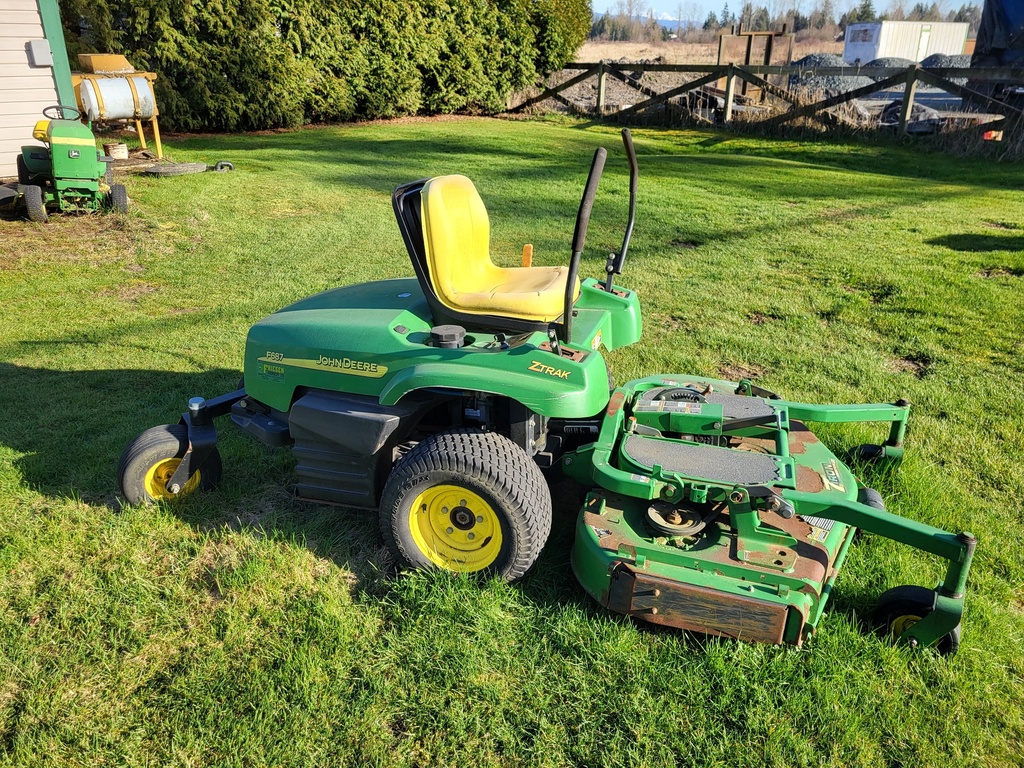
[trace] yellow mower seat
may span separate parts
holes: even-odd
[[[500,315],[541,322],[555,322],[563,313],[568,267],[528,267],[506,268],[496,266],[491,260],[489,252],[489,219],[484,205],[472,182],[461,174],[431,178],[421,189],[422,232],[429,278],[435,293],[443,304],[453,310],[479,315]],[[574,288],[574,300],[579,294],[579,280]]]

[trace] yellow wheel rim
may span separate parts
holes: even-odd
[[[144,482],[146,492],[152,499],[174,499],[191,493],[197,489],[201,481],[201,472],[197,470],[193,476],[188,480],[178,494],[173,494],[167,490],[166,485],[180,464],[181,459],[171,458],[160,461],[153,465],[147,470]]]
[[[922,617],[914,615],[902,615],[893,619],[890,624],[891,633],[897,637],[920,621]]]
[[[502,548],[502,534],[498,515],[490,504],[473,491],[457,485],[441,484],[430,488],[416,496],[410,511],[410,526],[413,539],[422,554],[438,567],[457,572],[476,572],[486,568],[495,562]]]

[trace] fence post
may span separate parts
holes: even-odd
[[[904,135],[907,133],[907,127],[912,114],[917,84],[917,64],[911,64],[907,73],[907,77],[901,110],[898,131]]]
[[[603,116],[605,112],[607,74],[604,63],[599,63],[597,83],[597,99],[596,108],[599,116]]]
[[[734,65],[730,64],[727,69],[726,75],[725,106],[723,121],[726,125],[732,121],[733,104],[735,89],[735,84]]]

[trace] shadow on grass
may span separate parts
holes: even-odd
[[[15,453],[11,462],[23,485],[52,498],[78,498],[95,505],[119,509],[116,469],[123,446],[141,431],[157,424],[176,422],[189,397],[199,394],[210,397],[233,389],[239,372],[225,368],[186,374],[152,370],[55,370],[0,363],[0,404],[6,417],[0,421],[0,447]],[[186,498],[165,508],[197,531],[208,533],[228,529],[291,546],[301,546],[352,575],[352,590],[357,599],[370,604],[390,599],[397,583],[394,565],[380,535],[376,511],[303,502],[294,499],[291,450],[266,448],[222,418],[217,423],[225,476],[218,490]],[[553,535],[532,573],[516,587],[528,601],[551,608],[589,605],[596,613],[602,610],[590,602],[571,574],[569,558],[579,494],[577,486],[559,480],[553,489],[558,507]]]
[[[950,234],[928,240],[928,244],[940,246],[959,252],[985,253],[995,251],[1010,251],[1017,252],[1024,251],[1024,235],[982,235],[965,233],[963,234]],[[1024,274],[1024,269],[1010,270],[1017,276]]]
[[[299,150],[321,165],[348,161],[355,151],[369,164],[363,169],[370,175],[378,168],[398,171],[400,176],[387,190],[405,181],[459,170],[442,170],[457,159],[461,163],[525,167],[536,161],[551,166],[552,154],[533,150],[529,141],[519,142],[514,152],[509,152],[507,121],[496,120],[495,136],[479,129],[483,119],[462,121],[437,121],[428,127],[435,139],[425,140],[425,121],[321,126],[270,135],[260,134],[206,135],[198,136],[178,135],[171,138],[180,148],[215,153],[235,150]],[[978,158],[956,158],[927,146],[909,148],[898,142],[863,143],[851,138],[840,141],[754,136],[722,130],[688,130],[648,127],[634,130],[639,155],[652,150],[657,154],[681,154],[693,160],[716,155],[742,168],[745,160],[779,160],[833,170],[847,170],[874,176],[948,183],[998,189],[1017,189],[1020,173],[1013,163],[986,162],[984,173],[978,173]],[[568,125],[559,138],[561,152],[556,167],[579,167],[584,176],[594,147],[606,146],[611,159],[621,153],[618,124],[582,122]],[[549,124],[536,123],[538,130],[554,130]],[[641,157],[641,172],[645,167],[645,159]],[[644,148],[651,141],[658,146]]]
[[[567,244],[594,148],[604,145],[610,153],[591,223],[593,247],[613,247],[624,223],[628,172],[618,133],[608,129],[562,131],[558,138],[558,151],[535,149],[529,141],[511,142],[503,122],[492,136],[475,123],[461,131],[459,121],[439,124],[427,135],[422,125],[342,126],[278,134],[185,138],[179,147],[233,160],[240,172],[266,173],[280,169],[307,179],[310,193],[325,188],[365,190],[388,197],[397,185],[420,178],[460,172],[474,180],[496,223],[500,213],[517,221],[540,222],[553,231],[562,230]],[[851,219],[864,219],[893,212],[894,189],[908,212],[927,202],[952,200],[964,194],[962,169],[953,174],[939,162],[922,161],[920,154],[898,149],[865,148],[864,155],[817,145],[811,148],[765,140],[753,146],[752,140],[724,134],[696,143],[703,135],[645,131],[636,138],[643,190],[648,184],[668,192],[660,198],[640,198],[637,221],[662,217],[671,210],[687,238],[704,244],[738,242],[755,235],[808,231],[818,225],[836,227]],[[769,220],[735,218],[724,228],[719,217],[706,215],[723,199],[748,197],[752,191],[779,212]],[[979,181],[1001,188],[1001,174],[993,172]],[[850,182],[838,184],[833,170],[857,174]],[[640,256],[648,245],[640,238],[634,251]],[[936,185],[931,181],[957,182],[961,185]],[[905,178],[920,179],[906,186]]]
[[[12,463],[24,484],[50,497],[78,498],[91,503],[116,507],[116,463],[125,444],[140,431],[156,424],[174,422],[190,395],[213,396],[232,389],[239,372],[221,368],[191,374],[149,370],[51,370],[0,363],[0,403],[6,416],[0,423],[0,445],[15,453]],[[374,511],[301,502],[292,495],[291,451],[267,449],[223,419],[217,422],[225,473],[221,489],[166,506],[173,515],[202,534],[228,530],[290,546],[302,547],[351,575],[354,599],[370,606],[405,599],[407,578],[434,580],[432,575],[399,576],[379,533],[377,515]],[[589,597],[573,576],[570,555],[583,488],[570,480],[555,476],[551,481],[554,515],[551,537],[529,575],[513,587],[525,601],[552,615],[564,611],[579,613],[594,621],[633,624],[647,635],[680,634],[679,630],[651,625],[609,613]],[[838,590],[832,602],[838,612],[849,615],[862,607],[867,597]],[[713,641],[700,634],[682,633],[687,646],[696,650]]]
[[[0,363],[0,405],[6,415],[0,422],[0,445],[16,453],[12,463],[23,484],[51,498],[78,498],[95,505],[117,507],[117,462],[125,444],[139,432],[157,424],[175,422],[190,395],[213,396],[232,389],[239,372],[220,368],[191,374],[151,370],[55,370]],[[202,534],[228,530],[290,546],[302,547],[351,575],[353,597],[368,606],[404,600],[408,578],[434,580],[434,575],[398,575],[379,531],[376,511],[300,502],[294,498],[291,451],[268,449],[234,427],[226,418],[217,422],[224,468],[223,482],[219,490],[183,499],[165,508],[177,518]],[[630,623],[629,619],[612,615],[589,598],[572,574],[569,558],[582,490],[571,481],[555,478],[551,484],[555,510],[552,535],[531,572],[513,587],[525,601],[547,612],[580,611],[596,620]],[[671,631],[639,624],[654,633]]]
[[[28,485],[47,495],[78,496],[85,500],[106,501],[116,488],[116,464],[122,448],[134,435],[153,424],[176,422],[189,397],[198,394],[210,396],[230,390],[238,378],[238,371],[219,369],[187,374],[153,370],[61,370],[25,367],[0,362],[0,406],[6,416],[0,422],[0,443],[17,454],[12,463]],[[53,347],[65,346],[68,342],[54,343]]]

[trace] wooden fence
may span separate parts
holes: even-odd
[[[827,123],[845,120],[826,110],[896,86],[904,85],[898,128],[899,132],[908,132],[919,84],[935,87],[971,102],[975,110],[991,113],[986,119],[1001,124],[1014,123],[1024,116],[1023,111],[976,89],[978,84],[1016,84],[1024,84],[1024,68],[989,68],[985,69],[939,68],[924,69],[915,64],[907,68],[827,67],[811,68],[798,66],[689,65],[599,62],[568,64],[565,69],[580,72],[557,85],[539,84],[543,91],[512,108],[510,112],[521,112],[548,99],[553,99],[575,112],[626,120],[655,108],[667,106],[671,100],[692,92],[712,95],[721,103],[720,120],[727,125],[733,121],[738,97],[737,84],[745,83],[762,100],[768,95],[789,104],[788,111],[762,110],[764,118],[758,120],[756,108],[749,120],[768,128],[800,118],[808,118]],[[876,82],[808,103],[807,90],[785,86],[792,77],[868,77]],[[632,73],[665,72],[692,74],[694,78],[685,83],[660,92],[643,83]],[[645,98],[637,103],[610,109],[607,100],[608,77],[616,78]],[[563,92],[592,78],[596,78],[596,104],[592,107],[582,107],[567,99]],[[959,85],[953,79],[968,80],[971,87]],[[724,89],[715,88],[718,83],[724,83]],[[972,122],[981,122],[983,118],[975,117]]]

